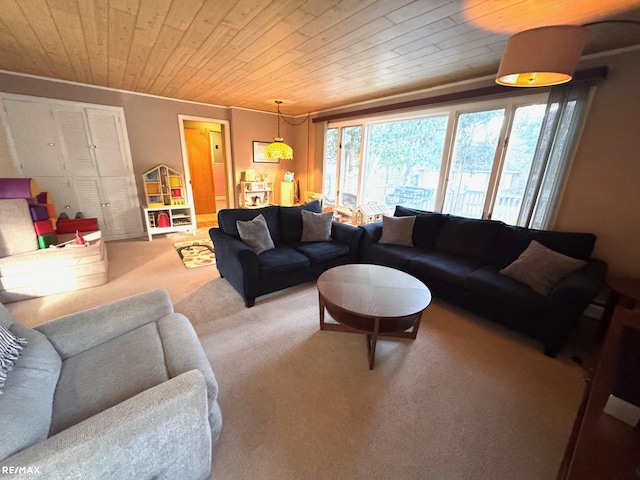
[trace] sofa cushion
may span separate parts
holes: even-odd
[[[435,246],[435,248],[441,251],[474,259],[480,260],[499,230],[501,223],[496,221],[486,220],[472,219],[454,216],[446,216]]]
[[[163,347],[156,322],[152,322],[130,331],[113,339],[64,360],[57,388],[55,392],[53,413],[50,434],[53,435],[165,381],[169,378],[165,361]]]
[[[27,200],[23,199],[2,199],[0,202],[0,217],[2,220],[2,235],[0,235],[0,258],[8,256],[37,250],[38,246],[37,239],[28,205]]]
[[[248,221],[253,219],[258,215],[262,214],[266,221],[273,242],[278,245],[281,241],[278,217],[279,206],[269,206],[253,209],[223,209],[218,212],[218,223],[223,232],[239,238],[236,221]]]
[[[2,438],[0,442],[0,460],[32,445],[42,441],[48,437],[52,415],[53,398],[60,372],[62,361],[56,350],[42,333],[14,323],[10,329],[15,335],[26,339],[28,343],[7,380],[4,391],[0,398],[0,430]],[[0,310],[5,308],[0,305]]]
[[[410,216],[392,217],[383,215],[382,224],[382,233],[378,242],[384,244],[392,244],[412,247],[414,245],[412,240],[416,216]]]
[[[349,249],[347,245],[337,242],[305,242],[292,245],[295,249],[309,258],[311,265],[314,265],[332,260],[349,254]]]
[[[586,261],[573,258],[547,248],[538,242],[534,240],[520,256],[515,261],[505,268],[500,270],[501,274],[508,276],[525,284],[535,291],[543,295],[548,295],[559,281],[570,273],[586,265]]]
[[[416,216],[416,218],[413,230],[412,241],[415,246],[430,249],[434,247],[438,238],[445,216],[439,213],[428,212],[400,206],[396,206],[394,215],[398,217],[403,216]]]
[[[333,212],[321,213],[317,213],[304,210],[301,212],[303,227],[300,242],[325,242],[331,240],[331,232],[333,216]]]
[[[428,251],[410,259],[408,269],[409,272],[420,278],[434,277],[454,285],[462,286],[467,276],[482,265],[479,261],[440,251]]]
[[[520,256],[534,239],[548,248],[568,256],[585,260],[589,260],[595,244],[596,236],[590,233],[543,231],[502,224],[486,252],[485,259],[487,263],[503,268],[510,264]]]
[[[426,249],[415,247],[411,247],[389,244],[384,244],[376,243],[370,245],[365,253],[364,262],[373,263],[394,268],[398,268],[403,270],[407,268],[409,260],[425,252]]]
[[[275,248],[274,243],[270,235],[268,227],[262,213],[248,221],[236,221],[238,232],[242,241],[254,251],[258,255],[265,251]]]
[[[488,247],[485,252],[484,258],[486,263],[503,268],[513,262],[526,248],[534,237],[536,231],[526,228],[502,224],[499,228],[497,233]]]
[[[271,250],[265,252],[257,257],[260,267],[260,276],[263,278],[269,278],[284,273],[296,271],[310,267],[310,261],[306,256],[298,252],[291,247],[282,245]]]
[[[545,301],[546,297],[536,292],[521,282],[499,273],[499,268],[492,265],[486,265],[468,274],[464,285],[467,289],[486,297],[487,301],[495,300],[498,303],[508,302],[514,305],[519,305],[522,309],[532,313],[542,310],[545,305]]]
[[[279,207],[278,216],[280,230],[281,240],[287,244],[299,242],[302,235],[302,231],[303,227],[301,214],[302,210],[318,213],[322,212],[321,203],[318,199],[299,206],[291,207]]]
[[[584,260],[589,260],[594,248],[596,239],[596,235],[591,233],[569,232],[545,231],[535,231],[534,239],[548,248],[567,256]]]

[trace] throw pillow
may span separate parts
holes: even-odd
[[[270,234],[264,215],[260,214],[250,221],[243,221],[237,220],[236,223],[239,235],[242,241],[254,251],[258,255],[262,252],[276,248]]]
[[[382,233],[378,243],[408,246],[412,247],[413,245],[412,237],[416,216],[405,216],[399,217],[383,216]]]
[[[8,372],[10,372],[14,367],[23,349],[26,344],[26,340],[15,336],[7,329],[4,326],[0,325],[0,394],[2,394]]]
[[[557,283],[570,273],[584,266],[588,262],[564,255],[548,248],[538,242],[533,240],[522,254],[514,261],[499,272],[521,282],[527,285],[535,291],[545,296],[549,294]]]
[[[301,242],[327,241],[331,241],[331,231],[333,216],[333,212],[317,213],[305,210],[301,210],[302,220],[302,231]]]

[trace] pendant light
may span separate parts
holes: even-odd
[[[293,159],[293,152],[292,147],[285,143],[283,139],[280,135],[280,106],[283,102],[276,99],[277,109],[278,132],[277,137],[274,137],[274,142],[268,145],[265,149],[264,154],[267,159],[282,159],[289,160]]]
[[[531,29],[513,35],[507,42],[496,78],[496,83],[507,86],[520,87],[532,87],[549,86],[569,82],[572,78],[588,38],[588,32],[585,26],[575,25],[558,25]]]

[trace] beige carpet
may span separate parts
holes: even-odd
[[[256,479],[555,479],[582,391],[582,370],[566,358],[552,359],[545,357],[537,343],[449,305],[436,301],[425,313],[417,340],[383,340],[378,343],[375,371],[368,371],[364,336],[318,330],[317,293],[312,283],[260,298],[254,307],[247,310],[238,294],[218,274],[215,267],[185,270],[171,243],[185,237],[169,236],[147,241],[109,243],[110,282],[103,286],[63,295],[12,304],[8,307],[26,324],[37,324],[63,313],[160,286],[168,288],[178,311],[187,315],[194,324],[220,383],[220,401],[225,424],[214,454],[214,477],[219,480]]]

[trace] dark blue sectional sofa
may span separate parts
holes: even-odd
[[[253,209],[223,209],[218,214],[219,227],[210,229],[209,234],[214,244],[217,267],[220,273],[242,296],[247,307],[254,306],[256,297],[302,283],[315,280],[325,270],[338,265],[357,262],[359,243],[362,232],[360,228],[333,221],[331,231],[332,241],[320,242],[301,242],[302,228],[301,209],[317,213],[321,211],[320,201],[313,201],[301,206],[293,207],[269,206]],[[251,220],[261,213],[264,217],[275,247],[258,255],[241,241],[236,224],[236,220],[245,221]]]
[[[428,286],[434,295],[541,341],[546,355],[553,357],[564,347],[571,331],[587,306],[603,287],[607,268],[605,263],[591,257],[596,238],[593,234],[581,233],[542,231],[510,226],[498,221],[472,219],[411,209],[397,206],[395,216],[416,216],[412,239],[414,247],[378,243],[382,232],[382,222],[364,225],[359,257],[360,262],[384,265],[399,269],[416,276]],[[522,283],[498,272],[516,259],[527,247],[533,239],[545,246],[562,254],[587,261],[586,266],[570,274],[559,282],[548,296],[543,296]]]

